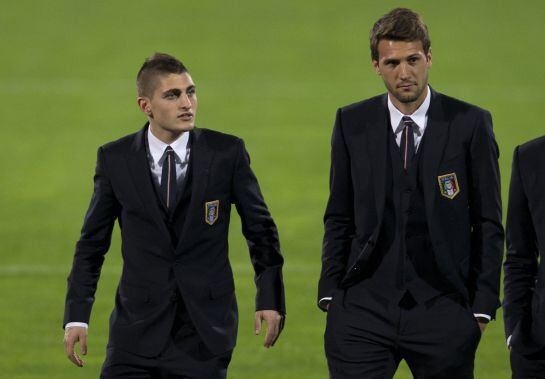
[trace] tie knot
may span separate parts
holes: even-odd
[[[165,149],[163,156],[160,158],[160,162],[164,162],[170,159],[171,160],[174,162],[177,160],[177,156],[175,152],[171,146],[167,146]]]
[[[405,127],[412,126],[416,125],[415,124],[413,120],[409,117],[407,116],[403,116],[402,119],[402,121]]]

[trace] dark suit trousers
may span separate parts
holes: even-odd
[[[169,378],[213,379],[227,378],[227,368],[231,359],[232,350],[218,356],[211,353],[206,347],[197,333],[184,306],[183,300],[179,297],[177,301],[177,315],[175,319],[169,340],[160,355],[156,357],[144,357],[112,347],[107,348],[106,358],[102,368],[101,379],[120,378],[142,379]]]
[[[512,372],[512,379],[545,379],[545,349],[530,355],[524,355],[519,353],[513,348],[510,353],[510,360]]]
[[[331,378],[336,379],[344,378],[379,379],[392,378],[401,359],[405,359],[412,373],[415,378],[454,378],[458,379],[473,378],[474,357],[481,334],[479,327],[469,307],[455,294],[436,297],[422,304],[408,303],[372,292],[360,284],[335,294],[328,312],[325,336],[325,349]]]

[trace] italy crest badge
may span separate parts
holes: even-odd
[[[456,173],[452,173],[444,175],[438,176],[438,181],[441,195],[450,199],[453,199],[460,191]]]
[[[205,222],[210,225],[212,225],[217,221],[219,214],[219,200],[213,200],[215,201],[206,202],[205,205]]]

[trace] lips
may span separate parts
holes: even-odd
[[[189,112],[187,112],[179,115],[178,118],[184,121],[188,121],[192,120],[194,116],[193,113]]]
[[[417,85],[414,83],[404,83],[397,86],[397,87],[401,89],[410,89],[413,85]]]

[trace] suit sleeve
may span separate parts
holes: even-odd
[[[233,181],[234,202],[241,219],[243,233],[247,241],[251,260],[255,273],[255,284],[257,289],[256,300],[256,310],[276,310],[285,314],[285,299],[282,272],[283,258],[281,254],[277,229],[265,203],[256,178],[250,166],[250,159],[242,140],[238,140],[237,151]]]
[[[321,299],[333,297],[334,292],[338,289],[341,281],[345,274],[347,261],[350,250],[350,246],[354,233],[354,200],[351,173],[350,159],[347,148],[343,131],[340,108],[337,113],[332,135],[331,150],[330,185],[330,193],[324,217],[324,236],[322,250],[322,268],[318,288],[318,306]]]
[[[477,314],[486,314],[494,318],[497,309],[500,305],[499,296],[501,265],[503,256],[504,236],[502,221],[502,208],[500,186],[500,174],[498,164],[499,151],[493,134],[491,114],[486,111],[480,111],[477,120],[477,124],[473,134],[470,147],[471,163],[470,211],[471,219],[471,266],[468,286],[470,291],[473,312]]]
[[[532,294],[538,270],[538,250],[536,233],[533,225],[530,211],[521,175],[519,156],[519,148],[517,147],[514,153],[509,194],[507,221],[507,254],[504,266],[505,271],[504,286],[504,316],[506,335],[511,335],[516,325],[526,313],[530,312]]]
[[[80,238],[76,245],[72,268],[68,278],[68,287],[65,305],[64,321],[63,326],[70,322],[83,322],[88,324],[96,290],[104,257],[110,246],[112,230],[116,219],[119,214],[120,206],[114,194],[110,181],[105,172],[104,152],[102,147],[98,149],[96,171],[94,177],[94,190],[81,232]]]

